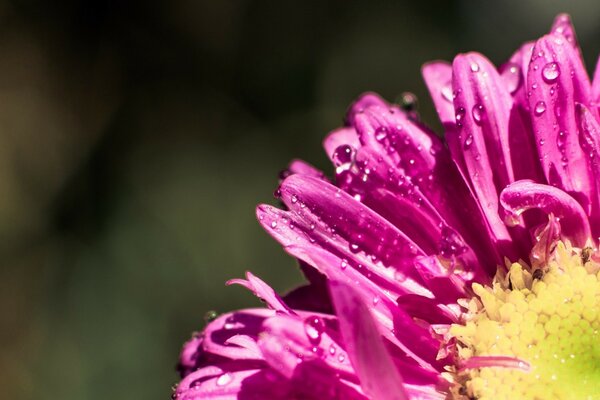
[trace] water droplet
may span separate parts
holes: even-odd
[[[480,124],[482,120],[484,112],[484,108],[482,104],[475,104],[477,105],[473,106],[472,112],[472,116],[474,120],[477,124]]]
[[[305,319],[304,323],[305,333],[311,344],[316,345],[320,344],[322,334],[325,329],[325,325],[323,321],[320,317],[312,316]]]
[[[448,82],[447,84],[442,87],[441,92],[442,97],[449,102],[452,102],[453,100],[453,95],[451,82]]]
[[[277,226],[277,222],[276,221],[273,221],[271,222],[271,226],[274,230]]]
[[[353,253],[357,253],[361,250],[358,244],[354,243],[351,244],[350,245],[350,251]]]
[[[535,115],[538,116],[542,115],[546,110],[546,105],[544,101],[538,101],[535,106],[534,111]]]
[[[340,353],[338,356],[338,360],[340,363],[344,362],[346,357],[345,356],[344,354]]]
[[[473,135],[469,134],[466,139],[465,138],[464,145],[465,149],[467,149],[472,145],[473,141]]]
[[[418,102],[416,95],[410,92],[405,92],[400,95],[399,104],[401,108],[405,111],[410,112],[416,110]]]
[[[504,81],[509,92],[512,94],[519,88],[521,81],[521,72],[519,66],[513,63],[509,63],[503,71],[501,75]]]
[[[331,344],[329,348],[329,354],[333,356],[336,352],[336,348],[334,344]]]
[[[351,168],[352,164],[353,164],[356,151],[352,146],[345,144],[337,147],[334,152],[332,157],[334,165],[336,166],[336,172],[338,174]]]
[[[298,199],[296,195],[292,195],[291,198],[291,203],[295,204],[296,202],[297,204]]]
[[[210,310],[205,313],[204,318],[205,322],[208,323],[213,321],[218,318],[219,313],[213,310]]]
[[[375,306],[379,303],[380,299],[378,296],[374,296],[372,300],[373,306]]]
[[[375,139],[380,142],[384,140],[387,137],[388,133],[388,129],[385,127],[378,127],[375,131]]]
[[[560,73],[560,69],[559,65],[555,62],[550,62],[545,65],[542,70],[542,76],[545,82],[549,83],[553,83],[559,77]]]
[[[462,126],[462,121],[464,117],[465,113],[465,109],[463,107],[459,107],[455,112],[455,118],[457,126]]]
[[[477,62],[472,62],[470,66],[471,71],[474,72],[478,72],[480,69],[479,64],[475,63]]]
[[[344,270],[348,267],[348,261],[346,259],[342,259],[340,265],[341,269]]]
[[[232,381],[233,377],[232,377],[231,373],[227,372],[218,377],[216,381],[217,386],[224,386],[228,384]]]

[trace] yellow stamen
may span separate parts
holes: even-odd
[[[456,371],[456,385],[453,390],[454,398],[481,399],[600,399],[600,265],[591,259],[587,250],[574,249],[567,243],[559,242],[549,263],[539,272],[531,273],[526,265],[515,263],[510,266],[508,274],[496,277],[491,288],[475,284],[473,290],[477,297],[471,299],[464,324],[451,326],[450,333],[458,341],[458,356],[462,363],[472,357],[513,357],[530,365],[528,370],[503,366],[480,366],[476,368]]]

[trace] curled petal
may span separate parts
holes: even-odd
[[[587,217],[582,207],[576,200],[560,189],[551,186],[539,184],[529,181],[519,181],[510,185],[502,191],[500,198],[501,204],[506,214],[506,220],[508,224],[519,224],[521,214],[530,209],[538,209],[559,219],[563,236],[570,239],[575,246],[582,247],[586,245],[587,240],[591,238],[591,231]]]
[[[351,361],[361,382],[361,386],[367,395],[374,399],[389,400],[404,400],[408,398],[402,383],[402,378],[396,369],[389,354],[386,350],[376,324],[360,295],[349,285],[335,281],[331,281],[329,286],[339,320],[340,328]]]
[[[246,274],[248,280],[238,279],[228,280],[227,285],[238,284],[245,287],[253,292],[258,297],[267,303],[270,308],[276,311],[294,315],[296,313],[286,305],[277,293],[268,285],[263,281],[248,271]]]

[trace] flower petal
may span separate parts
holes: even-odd
[[[537,142],[538,151],[543,170],[549,184],[561,188],[579,201],[586,211],[590,212],[596,189],[593,177],[587,165],[587,160],[580,146],[575,111],[575,103],[589,104],[590,92],[590,83],[582,61],[573,48],[562,36],[547,35],[537,41],[529,68],[528,83],[529,102],[532,122]]]
[[[422,74],[436,109],[438,115],[446,131],[454,128],[455,124],[453,101],[452,72],[452,68],[450,64],[444,61],[434,61],[425,64],[422,68]]]
[[[578,124],[580,128],[579,141],[582,149],[589,162],[589,166],[597,189],[600,181],[600,124],[597,119],[588,108],[583,105],[578,103],[576,106],[576,114],[578,118]],[[593,233],[596,238],[600,236],[600,191],[596,190],[590,217]]]
[[[228,280],[227,285],[238,284],[245,287],[254,293],[258,297],[264,301],[273,310],[284,313],[293,315],[296,313],[285,304],[279,295],[266,283],[248,271],[246,272],[247,280],[239,279]]]
[[[457,94],[454,103],[458,130],[448,135],[447,139],[454,159],[463,160],[471,189],[478,199],[486,219],[490,232],[505,256],[515,258],[515,251],[506,245],[512,240],[509,232],[498,216],[498,193],[504,186],[514,180],[514,174],[510,152],[510,142],[508,137],[510,105],[510,98],[501,84],[495,69],[484,57],[474,53],[457,56],[453,63],[453,86]]]
[[[380,400],[403,400],[408,398],[402,383],[402,378],[396,369],[382,341],[381,336],[374,321],[360,295],[355,292],[353,288],[346,284],[332,280],[330,284],[330,290],[339,320],[340,328],[350,360],[356,371],[362,387],[366,394],[372,398]]]
[[[587,217],[582,207],[576,200],[560,189],[550,186],[523,180],[512,184],[502,191],[500,199],[501,204],[505,211],[507,223],[512,224],[520,223],[520,215],[529,209],[539,209],[547,214],[551,214],[560,219],[561,230],[564,237],[570,239],[576,247],[584,247],[592,235]]]

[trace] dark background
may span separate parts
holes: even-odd
[[[249,269],[283,292],[301,280],[293,262],[260,228],[254,218],[254,205],[271,201],[278,173],[292,157],[301,157],[331,173],[319,144],[326,133],[339,125],[347,105],[362,91],[375,90],[391,101],[405,90],[418,94],[422,117],[438,126],[420,77],[420,64],[433,59],[449,59],[458,52],[478,49],[500,64],[523,42],[545,33],[557,11],[572,13],[590,69],[600,48],[600,3],[596,1],[565,2],[541,0],[493,2],[307,1],[55,1],[31,0],[0,2],[0,397],[7,399],[167,399],[177,378],[174,369],[180,346],[193,330],[202,328],[207,310],[223,311],[259,303],[241,287],[224,288],[224,281]]]

